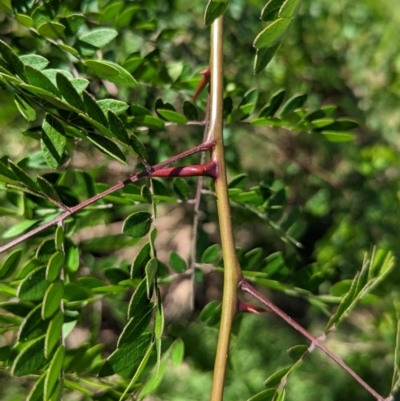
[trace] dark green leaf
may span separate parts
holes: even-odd
[[[186,272],[186,263],[184,259],[178,254],[174,251],[171,251],[169,254],[169,263],[171,267],[174,271],[178,273],[183,273],[185,270]]]
[[[188,199],[190,195],[191,189],[190,185],[188,184],[186,180],[180,177],[176,177],[173,181],[174,190],[180,198],[186,200]]]
[[[47,180],[40,176],[37,176],[36,181],[38,184],[42,192],[46,195],[51,199],[58,201],[60,201],[60,199],[57,193],[53,187]]]
[[[29,122],[35,121],[36,117],[36,113],[35,109],[31,107],[29,103],[22,97],[16,94],[14,99],[18,109],[23,117]]]
[[[27,275],[28,274],[38,267],[42,265],[42,264],[38,259],[34,258],[26,262],[23,266],[18,272],[16,278],[18,280],[24,279]]]
[[[56,87],[47,76],[40,71],[26,64],[25,68],[25,72],[29,82],[32,86],[40,88],[56,96],[60,96],[57,88]]]
[[[64,322],[64,314],[60,309],[52,318],[49,325],[46,333],[44,353],[46,358],[49,358],[57,344],[59,344],[61,337],[62,329]]]
[[[235,176],[230,182],[229,181],[228,188],[237,188],[244,189],[245,184],[247,180],[247,174],[243,174],[245,173]]]
[[[93,98],[85,91],[83,91],[83,100],[85,107],[86,110],[89,116],[96,121],[106,127],[108,127],[108,123],[106,117],[103,112],[102,110]]]
[[[60,346],[55,353],[50,363],[48,368],[44,386],[44,394],[45,400],[49,400],[57,384],[60,380],[60,374],[62,370],[64,361],[65,353],[65,345],[60,345]]]
[[[156,313],[154,325],[154,332],[156,339],[161,341],[161,338],[164,330],[164,325],[165,321],[162,300],[159,288],[156,289],[157,293],[157,296]],[[158,348],[158,360],[160,359],[161,355],[161,350],[159,346]],[[161,342],[159,343],[161,346]]]
[[[349,131],[358,127],[359,127],[359,125],[356,121],[349,119],[344,118],[340,118],[328,124],[323,126],[324,130],[333,131]],[[314,125],[316,120],[313,120]]]
[[[214,244],[207,248],[203,253],[201,257],[201,262],[207,264],[211,264],[216,262],[219,256],[221,247],[217,244]]]
[[[23,251],[19,249],[10,254],[5,260],[1,266],[0,269],[0,280],[3,280],[9,278],[16,270],[17,269],[20,262]]]
[[[44,385],[46,374],[45,372],[36,382],[34,385],[27,398],[26,401],[43,401],[44,397]]]
[[[115,285],[122,281],[131,279],[129,273],[124,270],[120,268],[108,268],[104,270],[104,274],[111,284]],[[104,285],[103,281],[101,285]]]
[[[146,276],[146,280],[147,294],[148,298],[151,298],[153,288],[155,283],[155,279],[158,266],[158,260],[154,257],[150,259],[146,265],[145,270]]]
[[[36,254],[37,259],[41,262],[47,264],[48,260],[51,256],[56,251],[55,246],[54,240],[50,239],[47,239],[42,242],[37,249]]]
[[[296,345],[298,346],[294,346],[287,350],[289,357],[295,360],[298,360],[307,352],[308,348],[306,345]]]
[[[10,71],[16,74],[22,79],[24,79],[26,75],[25,74],[25,67],[23,63],[17,55],[6,43],[1,40],[0,41],[0,52],[8,67]]]
[[[329,331],[333,327],[337,325],[342,319],[353,303],[357,295],[356,290],[357,292],[358,280],[359,282],[360,273],[358,272],[352,281],[351,286],[349,290],[342,300],[338,308],[335,313],[330,319],[326,327],[325,328],[325,332]]]
[[[187,119],[191,121],[196,121],[198,118],[198,112],[196,106],[192,103],[188,101],[184,101],[183,106],[183,112]]]
[[[48,328],[49,322],[42,320],[41,315],[41,310],[42,304],[39,304],[34,308],[30,311],[21,324],[17,336],[18,342],[24,342],[38,338],[45,334]]]
[[[269,0],[264,7],[261,12],[261,19],[264,21],[274,21],[278,16],[279,11],[282,5],[285,1],[286,0]]]
[[[117,0],[119,1],[111,1],[107,3],[105,7],[101,10],[100,21],[102,22],[111,21],[117,17],[123,8],[124,7],[124,3],[125,2]]]
[[[59,166],[62,160],[62,156],[66,146],[67,140],[65,134],[64,128],[60,122],[50,114],[47,114],[42,126],[42,136],[41,145],[43,153],[44,158],[46,162],[50,167],[54,169]]]
[[[147,152],[143,144],[138,138],[135,134],[132,133],[130,136],[129,141],[130,146],[137,156],[143,159],[146,159],[147,157]]]
[[[78,31],[79,29],[85,21],[85,16],[81,14],[72,14],[64,18],[61,18],[60,21],[65,27],[65,33],[67,36],[71,36],[75,35]]]
[[[33,341],[20,352],[14,361],[11,370],[13,375],[18,377],[30,374],[37,374],[40,369],[46,365],[48,361],[44,356],[44,347],[45,337],[43,336]]]
[[[3,181],[11,183],[15,183],[18,179],[14,172],[8,168],[8,164],[7,166],[4,162],[0,160],[0,179]]]
[[[151,248],[149,243],[145,243],[138,253],[132,265],[131,270],[131,276],[132,278],[136,278],[143,277],[146,264],[150,260],[151,256],[150,252]]]
[[[117,348],[122,348],[128,345],[133,342],[143,333],[150,323],[152,316],[153,307],[147,307],[141,311],[141,313],[131,318],[125,327],[120,336],[118,341]]]
[[[254,41],[253,46],[258,49],[266,48],[270,48],[277,45],[282,39],[285,33],[291,22],[291,19],[283,18],[279,18],[270,24],[262,31],[258,34]]]
[[[140,105],[135,104],[131,104],[131,107],[130,105],[132,115],[136,116],[140,116],[151,115],[151,111],[145,108]]]
[[[284,376],[291,370],[293,366],[291,365],[289,366],[287,366],[277,371],[265,380],[264,385],[266,386],[270,386],[279,385],[279,384]]]
[[[279,115],[282,116],[288,115],[298,108],[302,107],[304,104],[307,98],[307,94],[298,94],[293,96],[289,99],[287,101],[283,106],[281,110]]]
[[[99,377],[109,376],[122,371],[130,367],[137,365],[144,356],[147,350],[150,345],[152,335],[149,333],[144,333],[134,341],[121,348],[119,348],[110,355],[107,359],[105,363],[100,370]]]
[[[21,282],[18,288],[18,296],[21,300],[30,301],[36,301],[42,299],[48,287],[49,283],[46,279],[46,267],[39,267],[26,276]]]
[[[101,48],[105,46],[111,42],[119,33],[115,30],[107,28],[101,28],[99,29],[93,30],[81,36],[79,40],[97,48]]]
[[[42,318],[47,319],[51,317],[54,313],[60,309],[61,303],[63,296],[64,287],[62,282],[59,280],[50,284],[44,296],[42,307]]]
[[[175,123],[180,124],[186,124],[188,120],[185,116],[175,111],[164,109],[157,109],[157,113],[162,116],[165,120]]]
[[[153,202],[153,197],[152,193],[147,185],[143,185],[141,189],[141,194],[143,198],[144,198],[147,203],[152,204]]]
[[[207,26],[213,23],[214,20],[220,16],[223,15],[228,6],[229,0],[218,2],[220,1],[216,1],[210,0],[209,1],[206,7],[205,15],[204,19],[205,23]]]
[[[132,214],[125,220],[123,228],[123,233],[134,238],[139,238],[145,236],[150,230],[152,222],[152,217],[151,213],[147,212],[140,211]]]
[[[274,388],[268,388],[264,390],[263,390],[247,400],[248,401],[271,401],[273,400],[277,390]]]
[[[112,133],[120,140],[125,143],[129,143],[129,139],[127,131],[124,124],[123,123],[119,117],[111,110],[110,111],[109,109],[108,114],[109,127]]]
[[[55,246],[56,250],[62,250],[64,241],[64,230],[62,226],[58,226],[56,230],[55,237]],[[48,274],[48,272],[45,273]]]
[[[279,108],[282,103],[286,93],[284,89],[281,89],[274,94],[267,105],[263,107],[259,114],[259,117],[272,117],[276,112]]]
[[[22,302],[11,301],[7,302],[1,302],[0,304],[0,308],[17,316],[24,317],[26,317],[28,314],[33,308],[33,304],[29,302]]]
[[[129,319],[136,316],[141,314],[144,309],[147,308],[150,302],[147,296],[146,283],[146,278],[144,278],[139,284],[136,289],[130,301],[128,309],[128,317]]]
[[[60,6],[60,0],[50,0],[45,2],[45,3],[34,9],[32,16],[35,21],[36,25],[40,25],[42,22],[49,21],[55,19],[58,13]]]
[[[101,151],[106,154],[107,154],[122,163],[125,164],[126,159],[125,156],[119,148],[114,142],[107,138],[103,136],[96,134],[92,133],[87,135],[88,139]]]
[[[278,42],[278,43],[271,47],[261,48],[263,49],[257,49],[254,64],[254,74],[257,74],[264,70],[272,59],[279,48],[281,43],[282,42]]]
[[[11,168],[18,180],[29,188],[35,190],[39,189],[38,186],[34,180],[28,176],[25,172],[20,166],[15,164],[11,161],[9,161],[9,164]]]
[[[58,88],[62,96],[68,103],[77,108],[81,110],[85,110],[84,104],[80,96],[74,86],[67,77],[63,74],[57,72],[56,79]]]
[[[90,292],[81,286],[74,283],[69,283],[64,285],[64,299],[70,302],[77,301],[81,301],[85,300],[91,296]]]

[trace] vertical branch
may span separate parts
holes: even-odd
[[[224,264],[224,282],[221,319],[211,394],[210,401],[222,401],[232,322],[236,311],[237,301],[237,289],[240,271],[237,259],[231,221],[231,215],[227,184],[224,152],[223,133],[223,17],[218,17],[211,26],[211,45],[210,68],[211,72],[210,91],[210,124],[207,139],[215,143],[212,157],[217,167],[217,176],[215,180],[215,185],[220,232]]]

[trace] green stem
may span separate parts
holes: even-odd
[[[217,165],[217,177],[215,181],[215,187],[221,240],[224,263],[224,282],[221,321],[215,363],[210,401],[222,401],[223,393],[232,322],[237,308],[237,290],[240,274],[240,270],[237,259],[231,221],[231,215],[227,183],[224,152],[223,133],[223,21],[221,16],[211,25],[211,46],[210,67],[211,71],[210,94],[210,124],[207,138],[215,143],[213,157]]]

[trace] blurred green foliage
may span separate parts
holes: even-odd
[[[400,124],[400,44],[398,34],[400,4],[387,0],[377,3],[369,0],[333,2],[304,0],[277,53],[265,70],[253,76],[254,38],[267,24],[258,18],[265,3],[257,0],[231,0],[225,14],[225,102],[227,163],[231,180],[230,193],[240,262],[247,278],[262,288],[313,333],[321,333],[363,262],[364,254],[374,246],[400,257],[397,245],[400,236],[398,135]],[[0,38],[19,54],[38,54],[50,61],[46,70],[64,70],[89,81],[88,91],[98,100],[116,99],[130,107],[119,114],[124,125],[145,145],[148,163],[154,164],[201,142],[202,127],[185,125],[184,101],[190,101],[209,59],[209,31],[204,24],[204,1],[112,1],[76,0],[62,3],[51,21],[39,8],[31,21],[23,16],[31,14],[35,1],[13,2],[14,14],[9,14],[6,1],[0,1],[4,13],[0,15]],[[123,254],[138,243],[138,239],[100,229],[120,224],[130,214],[129,222],[153,212],[145,203],[163,203],[159,208],[164,215],[181,207],[185,215],[184,224],[191,223],[192,207],[184,201],[195,194],[179,182],[153,180],[154,200],[141,185],[133,185],[109,197],[67,222],[65,229],[65,269],[71,282],[64,287],[65,311],[63,331],[72,330],[75,325],[88,335],[77,349],[67,347],[66,369],[72,376],[66,378],[67,399],[119,399],[133,375],[133,367],[121,371],[116,382],[96,379],[105,359],[117,349],[117,340],[126,325],[129,299],[142,278],[144,265],[156,255],[149,245],[141,264],[137,257],[139,248]],[[87,132],[83,134],[74,125],[76,114],[54,111],[64,121],[67,139],[56,170],[48,169],[58,156],[52,151],[46,160],[41,151],[41,122],[52,105],[36,103],[34,118],[30,109],[22,117],[14,101],[15,84],[3,80],[0,86],[0,151],[31,175],[43,175],[68,207],[83,201],[139,169],[140,145],[118,142],[127,166],[109,158],[111,152],[120,161],[120,153],[99,145],[99,137],[89,135],[100,128],[90,123],[90,100],[86,99],[86,122]],[[137,387],[163,400],[208,400],[218,325],[218,307],[204,311],[203,306],[219,295],[218,279],[197,269],[198,287],[195,314],[189,321],[167,322],[162,345],[162,382],[154,384],[156,360],[155,346]],[[329,333],[327,345],[384,396],[390,391],[398,315],[400,275],[395,267],[389,278],[362,300],[362,304],[336,332]],[[305,341],[270,314],[259,316],[239,315],[235,323],[229,372],[226,382],[226,400],[245,400],[264,389],[263,381],[277,370],[293,362],[285,350]],[[362,388],[317,350],[313,351],[288,378],[287,400],[366,400],[371,398]],[[10,190],[2,183],[0,194],[0,243],[57,213],[57,207],[27,191]],[[0,341],[0,393],[5,400],[24,400],[36,379],[9,378],[8,352],[20,353],[22,348],[14,347],[16,331],[34,305],[30,302],[24,315],[2,313]],[[212,184],[206,183],[201,205],[201,217],[197,245],[199,264],[213,264],[217,277],[223,265],[215,251],[215,210]],[[24,245],[20,265],[0,290],[1,303],[15,298],[15,291],[23,277],[41,264],[22,269],[40,245],[45,262],[56,250],[45,232]],[[319,124],[329,117],[353,119],[359,123],[354,141],[334,142],[320,134]],[[179,253],[159,261],[159,279],[170,282],[166,265],[179,274],[184,268]],[[298,113],[282,113],[289,98],[297,94],[308,94]],[[200,121],[205,115],[206,93],[201,94],[194,107]],[[81,375],[87,380],[85,393],[72,378]],[[109,29],[100,39],[90,36],[97,27]],[[179,357],[180,337],[185,345],[183,363]],[[46,332],[48,326],[39,328],[32,339]],[[66,15],[85,15],[84,21],[76,16],[65,23]],[[143,277],[143,294],[152,285]],[[87,366],[78,363],[79,355],[86,355]],[[270,116],[271,106],[281,96],[280,103]],[[54,72],[46,75],[60,88]],[[209,295],[208,287],[217,286],[215,295]],[[139,236],[148,234],[146,223]],[[133,75],[124,75],[118,65]],[[338,108],[329,115],[332,103]],[[188,179],[192,190],[196,181]]]

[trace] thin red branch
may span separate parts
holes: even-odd
[[[0,248],[0,253],[5,252],[28,239],[54,225],[65,220],[66,218],[105,197],[121,189],[131,183],[135,182],[144,177],[155,176],[154,174],[174,163],[191,155],[212,149],[214,145],[214,141],[206,141],[201,144],[153,166],[146,170],[139,173],[133,174],[126,180],[117,184],[106,190],[79,204],[72,207],[52,220],[22,235]]]
[[[362,386],[367,391],[378,401],[391,401],[392,396],[385,398],[379,394],[372,388],[370,386],[336,355],[325,346],[320,339],[315,337],[279,308],[256,290],[243,278],[239,282],[239,288],[251,295],[267,307],[288,324],[311,342],[309,349],[310,352],[315,346],[319,348],[340,366]]]

